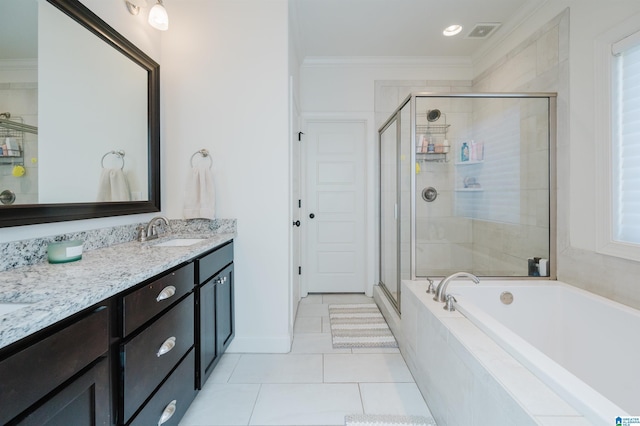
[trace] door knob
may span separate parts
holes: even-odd
[[[312,213],[308,216],[312,219],[315,217],[315,214]]]
[[[300,220],[296,220],[298,221],[294,221],[293,224],[294,226],[299,227],[300,227],[301,223]]]

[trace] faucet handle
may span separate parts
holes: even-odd
[[[444,304],[443,309],[449,311],[449,312],[454,311],[456,310],[454,304],[454,302],[458,302],[457,301],[453,295],[449,294],[446,297],[445,306]]]
[[[428,285],[428,287],[426,291],[427,294],[435,294],[436,292],[436,291],[433,280],[431,278],[427,277]]]
[[[138,240],[139,242],[143,242],[147,240],[147,237],[146,230],[144,226],[141,225],[137,227],[138,235]]]

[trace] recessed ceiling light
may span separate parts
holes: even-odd
[[[448,36],[453,36],[459,34],[462,30],[462,26],[457,24],[453,24],[455,25],[451,25],[444,29],[443,34],[443,35]]]

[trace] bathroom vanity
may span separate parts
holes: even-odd
[[[87,252],[81,261],[62,265],[39,264],[0,273],[0,300],[27,303],[24,307],[0,316],[0,424],[40,425],[48,424],[101,425],[177,425],[234,336],[233,281],[233,234],[214,235],[188,247],[155,247],[157,242],[146,243],[132,242]]]

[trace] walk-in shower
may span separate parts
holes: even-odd
[[[555,276],[555,184],[554,171],[556,95],[549,93],[414,93],[407,97],[379,130],[380,224],[380,284],[396,308],[400,311],[400,281],[432,277],[443,277],[458,271],[466,271],[482,277],[500,277]]]

